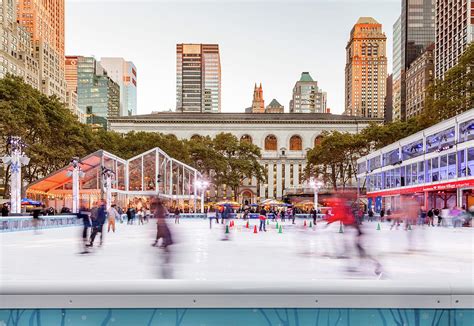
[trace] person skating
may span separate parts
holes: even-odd
[[[153,246],[159,246],[161,248],[167,249],[168,246],[172,244],[172,240],[171,233],[166,222],[166,218],[168,214],[168,212],[161,199],[158,198],[155,203],[156,207],[154,212],[154,216],[157,220],[157,233],[155,243],[154,241]],[[162,240],[161,245],[159,245],[159,240]]]
[[[430,209],[427,213],[428,219],[428,226],[434,226],[434,208]]]
[[[116,219],[120,219],[120,215],[117,210],[116,207],[116,205],[114,203],[109,209],[107,213],[108,215],[108,231],[109,233],[111,228],[114,233],[115,231],[115,227]]]
[[[259,217],[260,223],[259,230],[261,233],[262,229],[265,233],[266,232],[266,228],[265,224],[267,217],[267,213],[264,207],[262,207],[262,209],[260,211]]]
[[[231,217],[231,215],[233,212],[233,211],[230,205],[225,205],[222,215],[222,222],[223,224],[225,220],[224,231],[224,237],[222,240],[224,241],[229,240],[229,234],[225,232],[228,225],[228,221]]]
[[[296,213],[296,209],[294,208],[290,208],[290,212],[292,220],[292,224],[295,224]]]
[[[91,220],[90,216],[91,212],[87,211],[87,209],[83,207],[82,207],[77,215],[78,219],[82,219],[83,221],[83,226],[82,239],[83,251],[80,253],[83,254],[89,253],[87,245],[88,237],[88,231],[91,226]]]
[[[314,227],[317,223],[317,210],[314,208],[313,208],[310,213],[312,217],[313,221],[313,222]]]
[[[127,215],[127,224],[133,224],[133,221],[135,217],[135,211],[133,207],[131,206],[129,206],[126,213]]]
[[[90,243],[86,246],[91,247],[93,247],[93,244],[98,233],[100,233],[100,246],[102,246],[103,242],[103,227],[105,223],[107,217],[107,213],[106,206],[104,201],[101,201],[99,206],[97,209],[97,216],[92,222],[92,232],[90,240]]]
[[[175,220],[175,224],[179,224],[180,222],[180,211],[178,207],[177,207],[174,212]]]
[[[442,219],[441,212],[438,208],[435,208],[433,214],[434,212],[434,217],[438,218],[437,219],[437,226],[439,227],[441,224]]]

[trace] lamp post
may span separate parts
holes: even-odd
[[[73,191],[72,200],[72,212],[74,213],[78,213],[79,211],[79,190],[80,192],[79,179],[83,177],[84,177],[85,173],[82,170],[80,166],[80,159],[77,157],[73,157],[70,162],[72,166],[72,171],[68,171],[67,175],[68,177],[72,176],[72,193]]]
[[[196,183],[197,188],[201,189],[201,213],[204,213],[204,195],[206,190],[209,185],[209,182],[204,180],[197,180]]]
[[[314,193],[314,207],[316,212],[318,212],[318,201],[319,187],[320,189],[323,185],[324,184],[320,181],[313,178],[311,178],[309,182],[310,187],[313,189]]]
[[[15,136],[8,136],[7,144],[10,150],[10,156],[5,156],[1,159],[5,165],[10,165],[11,176],[10,185],[10,190],[11,214],[17,214],[21,213],[21,190],[22,186],[21,171],[21,167],[29,164],[30,158],[26,156],[23,150],[27,145],[22,141],[21,137]]]
[[[108,210],[111,206],[112,196],[111,189],[112,191],[112,179],[115,175],[115,172],[107,168],[103,167],[102,168],[102,175],[105,180],[106,202],[106,206]]]

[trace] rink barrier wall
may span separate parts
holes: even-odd
[[[46,229],[53,228],[70,227],[82,225],[82,220],[78,219],[75,215],[48,215],[46,216],[40,216],[38,222],[37,229]],[[25,216],[21,217],[4,217],[0,218],[0,233],[5,232],[26,231],[35,229],[33,222],[33,218],[30,216]]]
[[[468,280],[448,282],[440,280],[404,282],[387,280],[329,280],[305,282],[296,281],[290,282],[250,281],[243,282],[225,281],[161,280],[113,281],[73,281],[10,281],[0,282],[0,309],[85,309],[168,308],[307,308],[319,309],[348,308],[360,309],[364,308],[399,309],[474,309],[474,284]]]

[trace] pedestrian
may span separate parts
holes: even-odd
[[[314,208],[313,208],[310,213],[313,220],[313,225],[315,226],[317,223],[317,210]]]
[[[428,210],[427,214],[428,220],[428,226],[433,226],[433,220],[434,212],[434,208],[433,208],[429,210]]]
[[[103,246],[103,227],[105,223],[107,217],[107,213],[105,201],[100,201],[99,206],[96,211],[97,216],[96,217],[92,222],[92,233],[90,238],[90,242],[87,246],[89,247],[93,247],[93,244],[98,233],[100,233],[100,242],[99,246]]]
[[[117,210],[116,207],[115,203],[113,206],[112,204],[107,213],[108,215],[108,232],[110,232],[111,227],[112,229],[112,231],[115,232],[115,227],[116,219],[120,219],[120,215]]]
[[[83,250],[80,254],[85,254],[89,252],[88,249],[87,245],[88,235],[88,231],[91,226],[91,220],[90,216],[91,212],[86,209],[85,207],[81,207],[77,216],[78,218],[83,220],[83,225],[82,240]]]
[[[2,207],[1,213],[2,215],[2,217],[7,217],[9,214],[9,209],[7,203],[4,203]]]
[[[266,228],[265,224],[267,217],[267,212],[263,206],[262,209],[260,211],[259,217],[260,223],[259,230],[261,233],[262,229],[265,233],[266,232]]]
[[[154,216],[157,220],[157,233],[155,243],[154,241],[153,246],[158,246],[168,251],[167,247],[173,243],[170,230],[166,222],[166,218],[168,215],[168,211],[165,206],[163,202],[160,198],[156,198],[156,208],[155,206]],[[161,245],[159,242],[161,239]]]
[[[437,208],[435,208],[433,212],[434,217],[437,217],[437,226],[439,227],[441,224],[442,218],[440,210]]]
[[[179,224],[180,222],[179,223],[180,217],[180,211],[178,207],[177,207],[174,212],[175,220],[175,224]]]

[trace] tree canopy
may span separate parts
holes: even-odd
[[[216,186],[226,185],[235,190],[243,178],[248,177],[263,181],[263,168],[259,163],[262,154],[257,146],[240,141],[232,134],[220,134],[213,138],[209,137],[187,140],[182,140],[173,135],[147,132],[131,132],[124,135],[102,129],[94,130],[88,125],[80,123],[74,115],[55,97],[48,97],[23,82],[21,78],[9,75],[0,80],[0,136],[1,142],[0,157],[7,152],[7,138],[12,135],[21,136],[27,145],[25,152],[31,159],[30,164],[23,168],[23,175],[28,184],[69,164],[72,157],[82,157],[100,148],[125,159],[130,158],[158,146],[171,156],[197,169]],[[10,170],[5,169],[2,176],[7,185],[10,175]],[[9,192],[5,189],[4,196]]]

